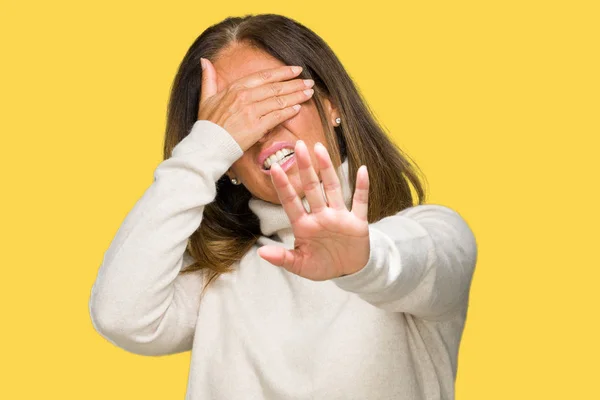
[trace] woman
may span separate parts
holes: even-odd
[[[139,355],[163,355],[192,350],[186,399],[453,399],[459,344],[467,313],[469,288],[476,262],[477,248],[472,231],[458,213],[445,206],[424,204],[425,193],[413,166],[376,122],[342,65],[327,44],[310,30],[295,21],[279,15],[268,14],[226,19],[203,32],[186,54],[175,79],[169,104],[164,159],[154,171],[154,181],[123,222],[105,255],[90,297],[90,312],[95,329],[114,344]],[[409,184],[414,186],[418,199],[414,206]]]

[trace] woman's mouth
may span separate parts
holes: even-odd
[[[277,161],[277,162],[283,170],[284,172],[291,168],[295,163],[295,153],[291,153],[287,155],[280,161]],[[265,169],[264,166],[261,169],[262,172],[267,175],[271,175],[271,173],[270,169]]]

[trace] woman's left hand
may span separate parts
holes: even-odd
[[[271,178],[281,203],[291,222],[295,243],[293,251],[277,246],[263,246],[257,251],[261,257],[272,264],[283,267],[290,272],[311,280],[320,281],[355,273],[364,267],[369,259],[370,251],[368,223],[367,218],[369,183],[366,165],[358,169],[356,185],[351,212],[345,205],[339,180],[327,150],[320,142],[316,144],[314,150],[323,182],[323,188],[327,197],[327,203],[323,196],[318,176],[314,169],[305,142],[298,140],[295,147],[295,157],[303,189],[311,211],[307,213],[293,186],[289,182],[287,175],[276,162],[271,166]]]

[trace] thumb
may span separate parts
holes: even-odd
[[[200,103],[202,103],[207,99],[217,93],[216,72],[213,65],[209,60],[205,58],[201,58],[202,73],[202,77],[200,99]]]
[[[282,267],[286,269],[291,271],[293,266],[295,257],[294,253],[281,247],[275,246],[270,246],[266,245],[261,247],[257,250],[259,256],[270,263],[276,266]]]

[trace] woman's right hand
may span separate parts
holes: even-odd
[[[219,125],[228,131],[244,152],[267,132],[279,124],[296,115],[300,108],[300,103],[310,99],[314,91],[310,88],[314,85],[314,80],[291,79],[299,74],[303,70],[299,67],[284,66],[259,71],[243,77],[231,83],[221,91],[217,92],[216,72],[213,65],[208,59],[204,59],[205,64],[202,74],[202,80],[198,116],[198,120],[208,120]]]

